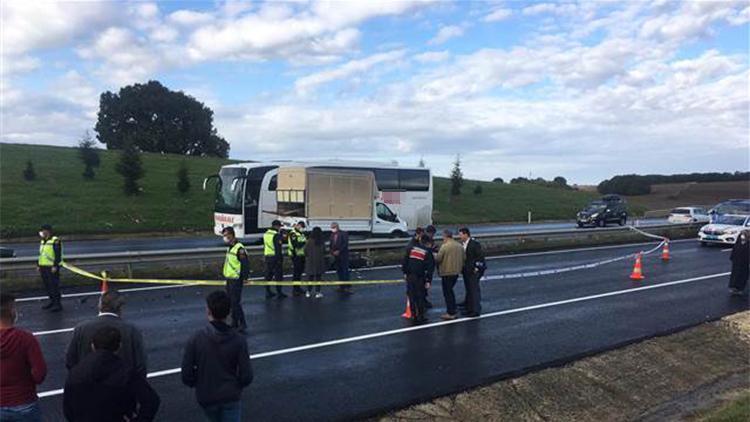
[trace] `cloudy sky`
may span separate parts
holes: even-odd
[[[174,90],[182,90],[214,108],[217,131],[231,143],[231,158],[256,160],[301,157],[374,159],[414,166],[422,156],[436,174],[447,174],[455,154],[461,154],[466,176],[474,178],[529,176],[550,178],[561,175],[576,183],[595,183],[614,174],[748,170],[749,96],[748,38],[750,10],[748,1],[502,2],[434,1],[283,2],[191,1],[180,2],[57,2],[10,0],[2,1],[0,95],[2,102],[1,142],[71,145],[95,123],[99,93],[155,78]]]

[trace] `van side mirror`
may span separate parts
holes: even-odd
[[[209,180],[216,179],[221,183],[220,179],[218,174],[215,174],[204,178],[203,185],[202,187],[204,191],[207,189],[207,185]]]

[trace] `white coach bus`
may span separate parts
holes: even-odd
[[[300,168],[343,171],[351,169],[354,176],[363,172],[372,172],[376,184],[375,200],[373,208],[375,214],[374,219],[384,223],[391,221],[403,221],[409,229],[432,224],[433,198],[433,184],[430,169],[415,167],[400,167],[394,164],[386,164],[335,160],[331,161],[309,162],[283,161],[238,163],[222,166],[218,174],[207,177],[204,181],[204,190],[210,180],[216,179],[216,194],[214,208],[214,232],[219,236],[224,227],[230,226],[234,227],[237,237],[244,237],[250,234],[265,231],[274,219],[282,219],[283,215],[279,214],[277,200],[278,173],[280,168]],[[382,224],[379,231],[374,224],[371,229],[372,234],[403,234],[393,227],[386,228],[387,224]],[[343,223],[340,228],[348,230]],[[320,227],[328,231],[330,227]]]

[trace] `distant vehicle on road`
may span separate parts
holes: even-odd
[[[5,247],[0,247],[0,258],[10,258],[15,257],[15,253],[13,249]]]
[[[742,215],[724,214],[716,216],[713,222],[702,227],[699,231],[699,239],[704,246],[710,243],[733,245],[736,241],[741,231],[750,229],[750,215]]]
[[[712,222],[717,216],[725,214],[744,215],[750,215],[750,199],[730,199],[720,203],[707,212]]]
[[[708,213],[703,207],[678,207],[671,210],[668,219],[669,223],[694,223],[698,222],[703,223],[708,223],[710,220]]]
[[[618,195],[604,195],[601,200],[592,201],[582,210],[577,213],[577,223],[578,227],[593,226],[605,227],[609,223],[616,223],[623,227],[627,222],[627,210],[625,200]]]
[[[282,161],[237,163],[222,166],[219,173],[204,179],[204,190],[209,180],[216,179],[216,197],[214,207],[214,233],[220,235],[223,227],[232,226],[238,237],[243,238],[252,233],[259,233],[268,228],[273,220],[289,216],[289,202],[279,207],[278,197],[279,171],[286,168],[303,168],[311,170],[328,170],[349,173],[352,178],[360,178],[362,172],[370,172],[375,181],[373,206],[376,217],[382,213],[381,224],[372,224],[369,233],[391,233],[392,225],[400,219],[411,229],[432,224],[433,198],[433,185],[430,169],[416,167],[408,168],[392,164],[333,160],[329,161],[305,162]],[[322,201],[330,201],[330,191],[314,189],[318,193],[323,192],[328,199],[310,197],[302,198],[301,204],[317,206]],[[347,230],[343,213],[339,222],[342,229]],[[345,178],[338,177],[336,183],[346,185]],[[330,204],[330,206],[339,209],[343,203]],[[320,227],[328,231],[330,226]],[[315,208],[314,213],[319,214],[319,210]]]

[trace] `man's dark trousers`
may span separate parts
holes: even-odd
[[[58,271],[53,273],[51,266],[40,266],[40,273],[44,286],[49,297],[52,305],[56,306],[60,304],[61,296],[59,288],[60,281],[59,270],[60,267],[58,267]]]
[[[266,267],[265,280],[268,281],[283,281],[283,258],[275,256],[265,256],[265,263]],[[282,286],[276,286],[276,290],[280,293],[282,290]],[[271,291],[270,286],[265,287],[269,293]]]
[[[416,320],[422,320],[426,318],[426,290],[425,286],[426,280],[420,277],[412,275],[407,275],[407,294],[409,298],[409,302],[413,318]]]
[[[458,275],[453,275],[451,276],[446,276],[442,277],[442,289],[444,297],[446,304],[446,309],[447,314],[454,315],[457,313],[457,308],[454,291],[454,287],[458,279]]]
[[[463,277],[466,290],[466,313],[472,315],[477,315],[481,314],[481,294],[478,274],[465,270],[463,273]]]
[[[238,279],[226,279],[226,292],[230,299],[232,323],[232,327],[242,329],[247,328],[244,312],[241,303],[242,297],[243,281]]]
[[[293,276],[292,281],[302,281],[303,274],[305,265],[305,256],[292,256],[293,272]],[[300,294],[304,292],[301,286],[294,286],[293,289],[296,294]]]

